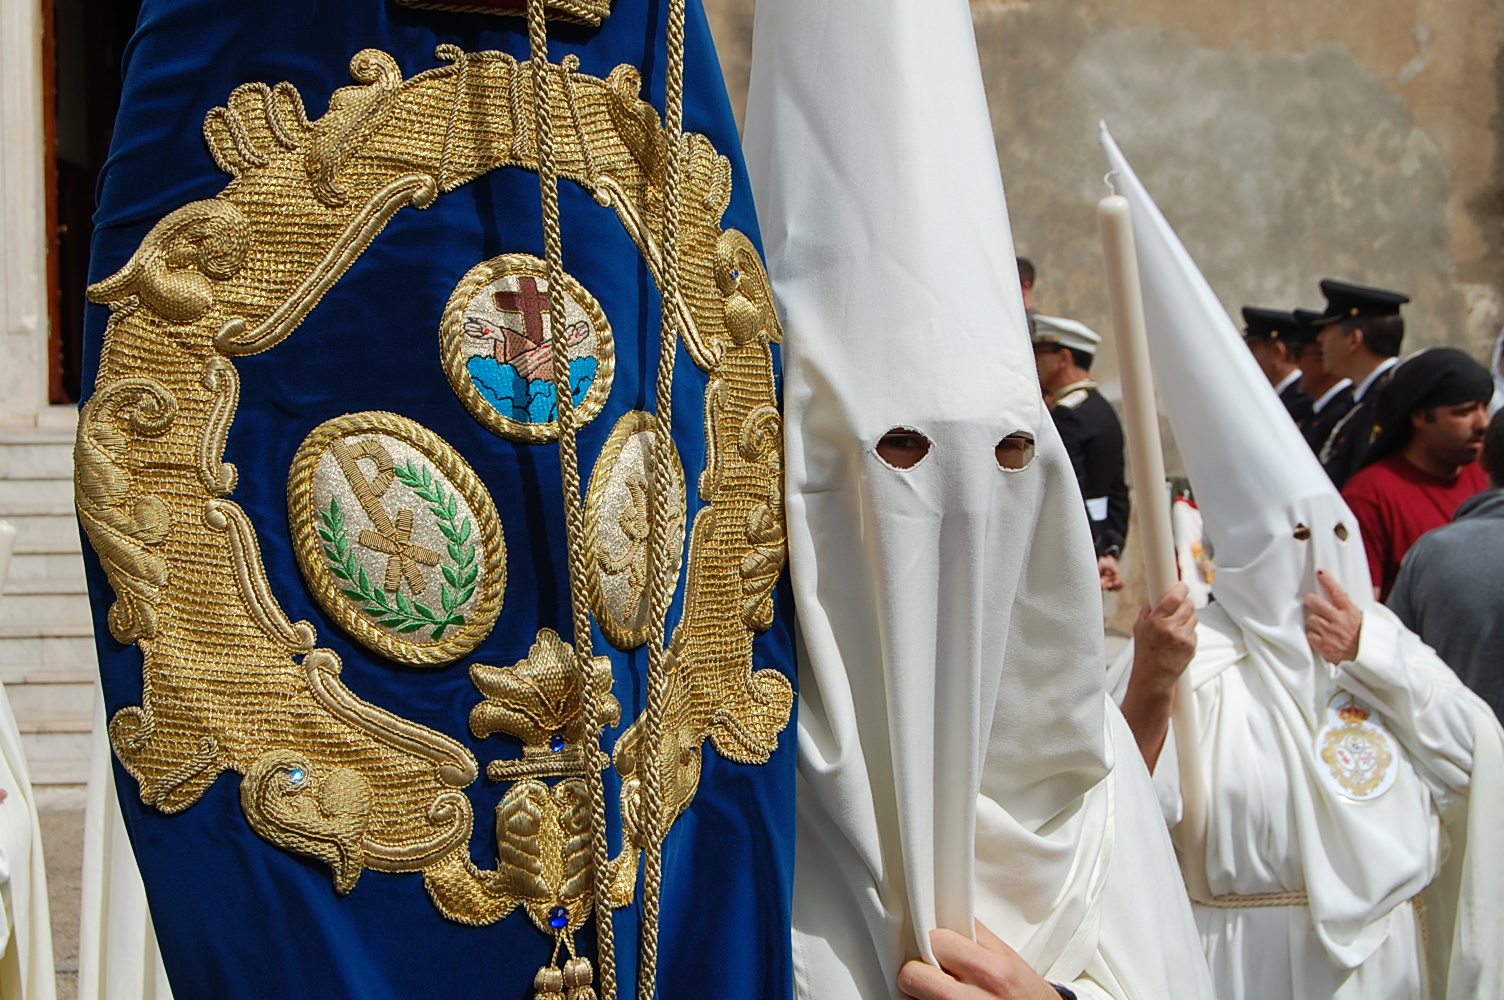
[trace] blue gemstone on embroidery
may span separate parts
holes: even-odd
[[[549,744],[550,749],[555,753],[563,752],[567,744],[564,736],[560,733],[554,733],[550,739]]]
[[[733,270],[731,274],[734,281],[739,280],[740,276],[740,270]]]
[[[568,909],[562,906],[556,906],[551,908],[548,914],[548,922],[550,927],[556,930],[561,930],[568,926],[569,922],[569,913]]]
[[[527,380],[512,365],[499,363],[493,356],[472,356],[467,363],[467,369],[478,392],[501,416],[523,423],[549,423],[557,418],[556,391],[550,376]],[[581,405],[596,376],[599,363],[594,356],[571,359],[570,366],[571,388],[574,404]]]
[[[291,783],[296,784],[302,784],[306,777],[305,769],[299,768],[295,768],[289,771],[288,776]]]

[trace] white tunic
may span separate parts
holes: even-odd
[[[812,1000],[880,1000],[898,995],[897,973],[908,958],[934,959],[928,934],[939,927],[970,936],[978,918],[1043,974],[1094,1000],[1202,1000],[1210,986],[1153,790],[1123,720],[1105,697],[1099,577],[1073,469],[1039,395],[967,0],[759,0],[745,144],[774,289],[785,329],[786,511],[800,642],[798,845],[794,913],[796,989]],[[929,452],[911,468],[889,466],[875,446],[893,428],[924,436]],[[1000,464],[998,444],[1010,439],[1033,447],[1007,453]]]
[[[1196,917],[1221,998],[1504,998],[1504,864],[1495,842],[1504,814],[1504,735],[1490,709],[1384,607],[1375,603],[1356,521],[1297,433],[1213,292],[1105,129],[1102,140],[1117,185],[1132,207],[1152,359],[1167,411],[1214,549],[1218,569],[1190,671],[1201,728],[1198,753],[1208,776],[1206,858],[1182,857],[1182,865],[1204,864],[1214,905],[1197,905]],[[1341,584],[1363,616],[1356,658],[1333,665],[1314,653],[1304,633],[1303,598],[1318,591],[1317,570]],[[1179,823],[1177,748],[1171,738],[1154,774],[1169,823]],[[1123,686],[1131,648],[1116,665]]]

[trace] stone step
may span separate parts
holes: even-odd
[[[51,667],[34,664],[17,664],[13,665],[0,665],[0,682],[9,690],[17,685],[34,684],[93,684],[98,679],[97,671],[90,668],[80,668],[74,665]]]
[[[23,480],[48,479],[71,479],[73,472],[73,434],[42,431],[32,428],[21,431],[10,429],[0,432],[0,479]]]
[[[92,712],[62,712],[32,717],[25,720],[17,719],[17,725],[23,736],[29,734],[75,734],[92,732]]]
[[[0,513],[9,521],[13,516],[40,515],[72,515],[74,507],[73,500],[73,485],[70,479],[48,479],[30,480],[0,479]]]
[[[47,634],[40,634],[38,629],[19,626],[14,629],[0,627],[0,670],[23,669],[76,669],[97,672],[97,656],[92,627],[45,630]],[[0,675],[0,680],[8,679]]]
[[[48,630],[60,627],[89,628],[92,621],[89,599],[83,594],[42,594],[8,593],[0,603],[0,635],[42,635],[51,634]]]
[[[5,585],[5,593],[84,593],[86,586],[83,562],[79,554],[24,553],[12,557]]]
[[[78,523],[71,509],[67,514],[25,515],[0,514],[7,521],[17,529],[15,554],[77,554],[82,550]]]
[[[34,681],[6,686],[6,692],[18,723],[24,725],[28,720],[78,716],[92,712],[94,685],[91,678],[81,682]]]
[[[92,714],[77,720],[66,721],[52,720],[49,727],[41,727],[35,721],[24,725],[18,721],[18,726],[21,730],[23,747],[30,767],[35,768],[45,764],[51,766],[80,761],[88,762],[92,751]]]
[[[87,785],[90,767],[90,759],[85,757],[80,759],[58,760],[28,760],[28,768],[33,786],[54,786]]]

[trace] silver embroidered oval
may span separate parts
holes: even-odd
[[[630,649],[644,644],[654,617],[665,614],[682,569],[686,516],[685,482],[681,461],[670,439],[665,503],[654,503],[650,465],[657,438],[657,418],[639,410],[626,413],[611,431],[593,472],[586,499],[586,536],[590,544],[592,608],[606,636],[619,648]],[[650,533],[671,551],[671,577],[657,608],[652,607],[648,591],[650,583]],[[666,516],[655,532],[650,532],[651,520],[660,507]]]
[[[489,493],[460,454],[439,436],[411,420],[391,413],[367,410],[326,421],[309,434],[295,455],[287,487],[293,545],[304,576],[326,613],[364,645],[400,662],[419,665],[448,663],[474,650],[494,626],[501,608],[505,583],[505,546],[501,522]]]

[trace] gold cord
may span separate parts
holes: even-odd
[[[638,986],[639,1000],[653,1000],[656,990],[659,921],[662,890],[663,770],[661,755],[665,709],[671,692],[665,637],[665,615],[675,577],[675,559],[664,536],[669,520],[673,478],[672,419],[672,393],[677,349],[680,338],[680,314],[675,306],[680,296],[679,251],[682,175],[685,21],[685,0],[671,0],[668,13],[665,120],[669,151],[666,163],[662,247],[660,358],[656,386],[656,424],[650,468],[649,575],[648,587],[654,612],[650,619],[648,644],[649,670],[645,723],[643,792],[648,820],[641,922]]]
[[[566,316],[559,297],[563,286],[562,247],[556,161],[553,138],[546,18],[543,0],[528,0],[527,12],[530,43],[548,293],[545,320],[550,333],[563,486],[576,670],[580,679],[587,738],[597,744],[588,751],[595,756],[602,727],[601,707],[592,683],[593,637],[589,612],[583,499],[581,495],[575,420],[567,342],[553,318]],[[592,898],[596,914],[601,1000],[615,1000],[617,994],[614,932],[609,895],[609,878],[603,781],[600,768],[593,763],[585,769],[591,819]]]

